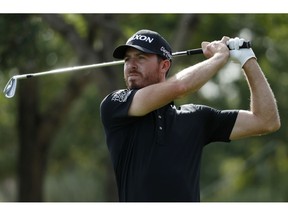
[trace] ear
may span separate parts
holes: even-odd
[[[171,66],[171,62],[168,60],[166,59],[162,61],[160,67],[161,65],[161,73],[162,71],[165,76],[166,76],[166,74],[169,70]]]

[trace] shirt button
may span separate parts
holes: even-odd
[[[159,129],[162,130],[163,129],[160,125]]]
[[[161,119],[163,117],[160,115],[158,115],[158,118]]]

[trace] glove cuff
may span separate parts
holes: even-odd
[[[242,54],[239,60],[239,61],[240,62],[242,69],[244,65],[249,59],[253,58],[257,59],[252,49],[250,47],[249,49],[245,49],[241,50],[242,52]]]

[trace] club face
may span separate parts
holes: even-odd
[[[14,77],[12,77],[8,82],[5,87],[3,91],[3,92],[7,98],[11,98],[15,95],[17,84],[17,79]]]

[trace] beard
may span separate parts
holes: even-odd
[[[124,80],[128,89],[138,89],[143,88],[150,85],[155,84],[160,82],[160,78],[157,74],[157,72],[153,73],[155,74],[152,73],[149,75],[145,76],[142,75],[144,74],[138,73],[136,72],[133,76],[129,75],[124,77]],[[154,75],[150,75],[152,74]]]

